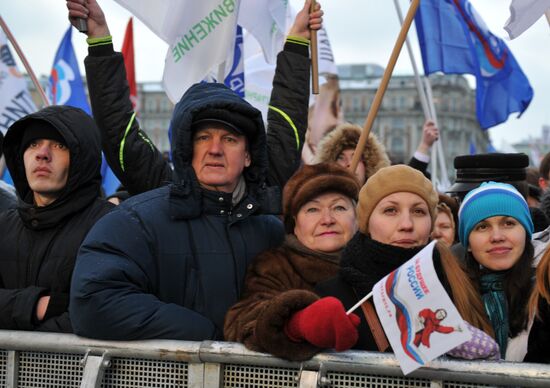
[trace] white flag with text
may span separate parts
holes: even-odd
[[[469,340],[471,335],[460,315],[438,279],[433,263],[433,252],[436,241],[433,241],[410,260],[378,282],[373,289],[373,296],[376,310],[383,328],[402,369],[404,374],[408,374],[428,362]]]
[[[0,129],[4,134],[10,125],[19,119],[26,115],[36,111],[36,107],[28,90],[25,79],[18,69],[16,63],[8,45],[6,36],[2,30],[0,30]]]
[[[212,69],[226,61],[233,53],[239,6],[239,0],[204,0],[200,1],[182,0],[167,0],[155,2],[140,0],[115,0],[130,11],[150,28],[155,33],[169,44],[168,51],[166,55],[163,82],[166,93],[172,102],[177,102],[188,88],[194,83],[201,81]]]

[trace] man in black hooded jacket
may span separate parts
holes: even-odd
[[[92,118],[80,109],[66,106],[52,106],[22,118],[10,127],[4,140],[3,149],[7,165],[20,199],[18,207],[0,214],[0,328],[5,329],[72,332],[68,311],[70,282],[78,249],[85,236],[94,223],[114,206],[100,198],[101,177],[100,172],[101,159],[99,131]]]

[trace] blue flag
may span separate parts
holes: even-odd
[[[91,111],[87,99],[71,39],[72,33],[72,26],[69,27],[62,40],[55,57],[49,79],[48,95],[52,105],[67,105],[80,108],[90,115]]]
[[[234,52],[231,70],[229,72],[223,83],[237,93],[240,97],[245,98],[244,62],[243,30],[239,24],[237,28],[235,40]]]
[[[70,26],[65,34],[57,51],[53,64],[49,80],[48,93],[50,101],[54,105],[67,105],[79,108],[91,115],[91,110],[87,100],[74,49],[71,41],[72,33],[72,26]],[[101,168],[102,180],[102,184],[105,194],[109,195],[115,192],[120,183],[108,165],[102,154],[102,164]]]
[[[527,78],[504,41],[490,32],[468,0],[422,0],[415,19],[424,68],[426,75],[439,71],[450,74],[473,74],[476,78],[476,113],[480,125],[484,130],[505,121],[512,112],[524,113],[533,97],[533,91]]]

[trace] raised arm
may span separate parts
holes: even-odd
[[[159,151],[141,129],[132,106],[123,58],[120,53],[114,52],[109,30],[103,11],[95,0],[68,0],[67,6],[71,23],[76,26],[76,18],[86,18],[88,30],[89,55],[85,60],[86,72],[89,92],[94,119],[101,131],[103,152],[114,173],[131,194],[135,194],[159,187],[164,183],[172,180],[172,170]]]
[[[269,170],[268,183],[273,186],[283,187],[299,166],[307,128],[310,87],[310,71],[309,48],[310,28],[317,30],[322,27],[322,18],[323,12],[317,3],[317,10],[310,14],[311,0],[307,0],[302,10],[297,15],[282,52],[278,56],[272,91],[269,104],[267,137],[269,162]]]

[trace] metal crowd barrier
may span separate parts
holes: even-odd
[[[550,365],[502,362],[470,362],[441,358],[405,377],[393,355],[371,352],[350,351],[341,353],[329,352],[323,353],[303,363],[288,362],[266,354],[249,351],[240,344],[208,341],[200,342],[157,340],[127,342],[113,341],[97,341],[66,334],[44,333],[0,330],[0,387],[187,387],[191,388],[208,387],[301,387],[373,387],[378,388],[401,387],[460,388],[486,386],[509,386],[550,387]]]

